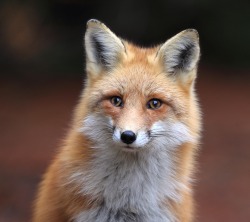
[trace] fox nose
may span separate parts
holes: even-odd
[[[131,144],[136,140],[136,136],[134,132],[129,130],[126,131],[125,131],[121,134],[121,138],[122,142],[126,143],[127,144]]]

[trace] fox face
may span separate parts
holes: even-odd
[[[119,38],[102,23],[96,20],[90,20],[87,25],[87,29],[85,38],[87,77],[85,90],[83,95],[84,105],[88,107],[80,126],[81,132],[89,138],[98,147],[134,152],[142,150],[159,149],[172,149],[183,143],[192,141],[195,134],[195,129],[193,132],[190,121],[195,103],[193,85],[196,75],[197,64],[199,57],[199,44],[198,35],[195,30],[186,30],[178,34],[163,44],[156,47],[145,49],[137,47],[126,41]]]
[[[139,222],[193,221],[192,177],[195,169],[195,154],[198,147],[200,131],[200,116],[194,88],[200,51],[198,33],[194,30],[186,30],[176,35],[160,45],[150,48],[140,48],[118,37],[102,23],[96,20],[90,20],[87,24],[87,28],[85,36],[86,62],[86,72],[87,76],[84,89],[75,111],[72,125],[61,149],[46,174],[40,188],[33,221],[74,221],[78,222],[87,221]]]

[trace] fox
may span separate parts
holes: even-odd
[[[40,185],[34,206],[32,222],[64,222],[68,221],[81,222],[190,222],[195,220],[196,216],[194,196],[194,175],[196,171],[196,159],[199,149],[201,133],[201,114],[195,88],[200,53],[199,38],[198,32],[194,29],[188,29],[181,32],[169,39],[164,43],[149,48],[136,46],[132,43],[117,36],[103,23],[96,19],[92,19],[87,22],[84,40],[86,59],[86,76],[82,93],[73,115],[72,122],[63,143],[45,174]]]

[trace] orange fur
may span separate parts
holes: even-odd
[[[73,121],[67,137],[57,156],[45,175],[40,187],[35,207],[33,222],[43,222],[47,221],[58,222],[68,221],[75,215],[85,210],[91,209],[101,204],[101,200],[93,197],[88,194],[84,195],[80,192],[81,187],[73,182],[69,184],[68,179],[78,171],[83,171],[89,168],[94,157],[95,151],[92,147],[93,141],[79,131],[82,126],[82,122],[91,112],[102,113],[107,116],[112,117],[114,124],[122,128],[126,128],[128,126],[135,131],[140,129],[149,128],[157,121],[164,121],[167,117],[174,121],[180,121],[189,127],[191,135],[196,139],[192,142],[183,143],[180,148],[174,152],[177,171],[175,175],[177,179],[191,190],[190,192],[184,189],[180,195],[182,196],[181,201],[174,201],[167,198],[164,202],[164,206],[169,207],[171,211],[178,221],[187,222],[193,221],[194,213],[194,203],[192,195],[192,186],[189,181],[195,171],[195,158],[199,141],[200,129],[201,128],[199,110],[192,86],[195,78],[196,69],[192,70],[188,81],[176,80],[166,74],[161,61],[154,58],[160,47],[156,47],[147,49],[139,48],[127,42],[123,41],[126,51],[126,56],[121,55],[118,63],[112,71],[107,75],[105,70],[101,70],[99,75],[95,75],[90,68],[87,72],[88,78],[80,101],[75,111]],[[110,102],[110,97],[120,95],[120,93],[127,105],[122,109],[118,107],[114,107]],[[163,101],[162,106],[156,110],[147,109],[144,105],[152,98],[157,98]]]

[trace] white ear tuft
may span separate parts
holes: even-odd
[[[86,60],[87,70],[88,70],[97,74],[102,70],[109,70],[115,66],[121,57],[124,52],[125,54],[125,48],[121,40],[102,23],[97,20],[92,19],[87,22],[87,28],[85,36],[85,46],[87,61]]]
[[[175,73],[184,72],[189,72],[196,68],[200,55],[199,38],[198,33],[196,30],[192,29],[188,29],[181,32],[170,39],[165,43],[162,45],[158,52],[157,56],[159,56],[162,58],[164,67],[166,72],[171,74]]]

